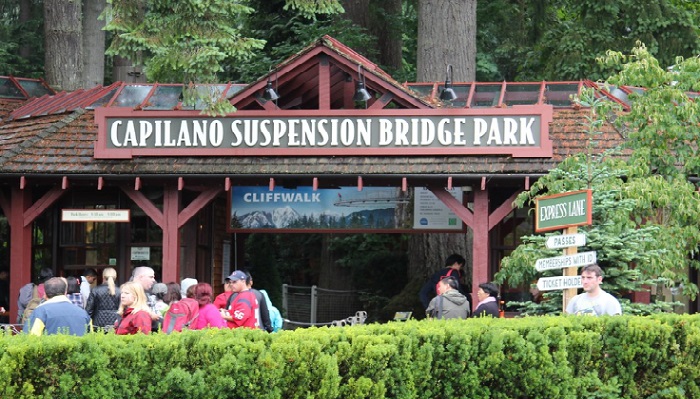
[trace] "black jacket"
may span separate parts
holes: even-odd
[[[98,327],[112,327],[119,317],[117,313],[120,303],[120,290],[116,288],[114,296],[110,295],[107,284],[103,284],[94,288],[91,292],[86,305],[86,310],[92,319],[93,326]]]

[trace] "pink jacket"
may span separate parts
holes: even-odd
[[[189,329],[196,330],[200,330],[209,327],[217,328],[221,328],[226,327],[226,321],[222,317],[217,308],[212,304],[208,304],[199,308],[199,313],[196,319]]]

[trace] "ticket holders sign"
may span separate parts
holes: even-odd
[[[592,225],[592,190],[581,190],[541,197],[535,200],[535,232],[542,232],[562,229],[565,236],[578,236],[578,225]],[[563,296],[563,311],[565,312],[568,303],[576,294],[576,290],[581,286],[575,283],[581,281],[573,278],[578,275],[576,267],[565,267],[562,278],[554,278],[562,284],[554,284],[548,281],[538,281],[538,286],[547,287],[551,289],[564,289]],[[577,247],[585,244],[585,236],[583,244],[579,237],[574,237],[570,239],[552,240],[552,246],[564,247],[563,256],[572,256],[577,254]],[[595,256],[588,256],[589,259],[595,259]],[[572,241],[572,245],[563,246]],[[550,243],[548,239],[548,248]]]

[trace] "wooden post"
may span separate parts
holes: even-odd
[[[566,314],[566,309],[569,302],[577,293],[577,288],[571,288],[563,290],[562,304],[563,306],[562,312]],[[578,268],[574,267],[570,267],[568,268],[564,268],[563,273],[564,276],[576,276],[578,273]],[[577,253],[577,247],[575,246],[564,248],[564,255],[573,255]],[[578,226],[571,226],[573,227],[568,227],[564,230],[563,234],[578,234]]]

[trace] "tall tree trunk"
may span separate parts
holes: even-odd
[[[98,18],[106,6],[106,0],[84,0],[83,5],[83,52],[84,56],[83,71],[83,87],[90,88],[104,84],[104,69],[105,31],[102,29],[105,25],[105,21]]]
[[[476,60],[476,0],[418,0],[418,40],[417,81],[441,81],[445,79],[446,65],[450,63],[453,67],[453,81],[471,81],[475,80]],[[446,257],[453,253],[461,254],[467,260],[465,282],[469,286],[472,274],[472,231],[469,229],[467,234],[418,234],[411,237],[410,245],[409,277],[413,279],[426,277],[443,266]]]
[[[401,0],[374,0],[374,4],[377,8],[377,13],[372,21],[370,30],[372,34],[378,38],[379,64],[392,70],[400,70],[402,66],[402,27],[399,21],[402,10],[402,4]]]
[[[469,287],[471,283],[472,257],[472,243],[473,235],[470,228],[466,233],[459,234],[455,233],[443,233],[417,234],[411,235],[409,243],[409,254],[408,275],[409,279],[417,278],[424,280],[438,270],[444,267],[444,261],[451,254],[456,253],[464,256],[466,260],[465,271],[465,282]]]
[[[19,3],[19,24],[22,25],[27,23],[31,20],[32,2],[31,0],[21,0]],[[30,43],[26,40],[23,40],[20,44],[19,51],[19,55],[27,61],[30,57],[33,50]]]
[[[127,58],[117,56],[113,56],[113,81],[119,81],[127,83],[142,83],[146,82],[146,76],[143,72],[142,66],[133,66],[132,62]]]
[[[453,68],[452,81],[471,81],[475,80],[476,62],[476,0],[419,0],[418,7],[417,81],[427,82],[444,80],[446,75],[446,67],[449,63]]]
[[[82,25],[81,21],[82,5],[80,1],[62,0],[44,0],[45,63],[45,71],[47,83],[59,91],[73,91],[81,87],[83,62],[82,57]]]
[[[402,8],[401,0],[344,0],[345,17],[377,38],[374,50],[379,54],[376,61],[384,67],[396,70],[402,68],[402,34],[400,20]],[[368,54],[369,49],[353,48],[362,54]]]

